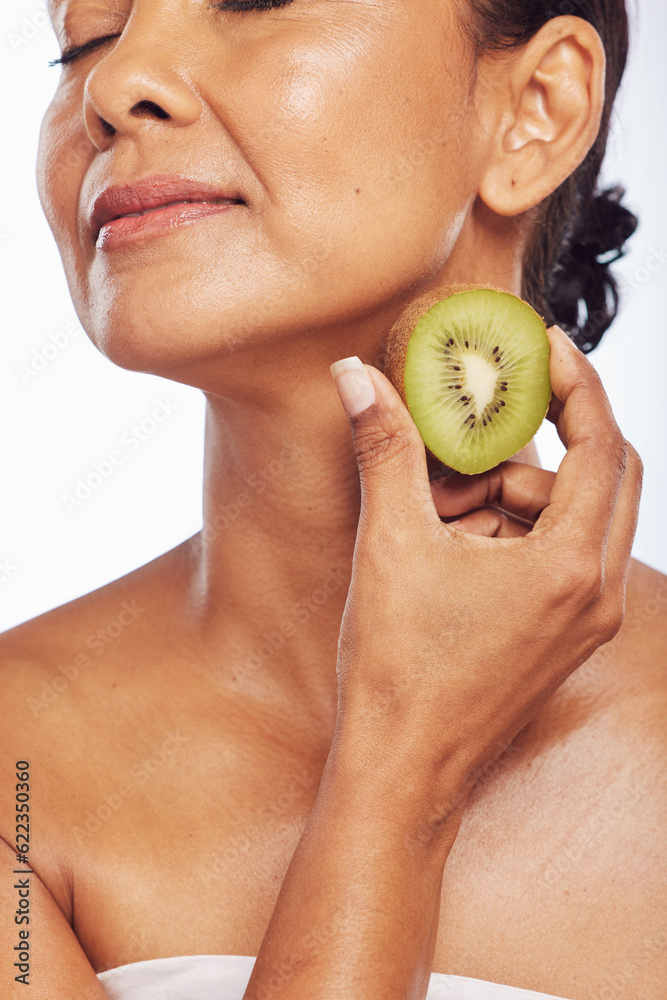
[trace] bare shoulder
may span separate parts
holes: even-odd
[[[30,798],[42,832],[31,853],[31,861],[60,903],[65,897],[56,844],[68,842],[67,816],[76,799],[89,794],[91,784],[103,777],[107,761],[104,748],[122,731],[123,707],[132,701],[132,681],[140,664],[148,662],[147,649],[160,656],[161,621],[174,614],[176,564],[183,556],[182,545],[96,590],[39,615],[0,634],[0,682],[2,693],[2,723],[0,727],[0,769],[5,778],[0,784],[0,834],[10,843],[14,843],[14,783],[11,777],[19,760],[30,764]]]
[[[566,722],[566,731],[574,736],[573,745],[588,746],[587,770],[593,789],[597,781],[609,788],[622,786],[633,806],[628,810],[637,835],[641,832],[642,844],[636,843],[633,851],[636,859],[644,849],[652,851],[653,862],[659,865],[666,846],[662,825],[667,807],[667,728],[664,722],[667,712],[667,577],[633,559],[628,576],[626,612],[620,631],[612,641],[601,647],[563,685],[562,700],[554,699],[557,720],[559,707]]]
[[[664,765],[664,754],[667,749],[667,733],[664,721],[667,708],[667,576],[633,559],[628,576],[625,618],[618,634],[611,642],[602,647],[570,678],[572,691],[589,689],[604,707],[610,722],[614,722],[620,735],[625,734],[625,740],[637,740],[636,751],[642,750],[632,757],[640,768],[643,761],[651,760],[657,765]]]
[[[89,669],[101,664],[109,664],[120,659],[120,649],[126,657],[130,648],[150,636],[152,644],[156,642],[162,623],[174,620],[174,605],[178,605],[183,576],[179,571],[185,568],[190,551],[188,539],[153,560],[95,590],[0,633],[0,681],[3,687],[5,709],[11,722],[11,709],[27,708],[34,718],[41,716],[39,702],[53,704],[80,679],[99,677],[104,671]]]
[[[667,969],[667,863],[667,601],[667,577],[634,559],[629,570],[625,619],[616,639],[599,649],[573,676],[561,704],[566,722],[562,759],[560,806],[567,797],[569,818],[563,825],[553,824],[558,833],[547,855],[538,866],[539,899],[568,918],[570,928],[576,927],[589,957],[586,972],[568,982],[566,996],[611,994],[623,999],[640,996],[655,1000],[662,995]]]
[[[573,673],[503,755],[486,770],[472,794],[443,879],[443,903],[458,915],[455,929],[440,934],[435,970],[506,983],[576,1000],[603,998],[659,1000],[667,977],[667,726],[667,577],[635,561],[629,572],[625,621],[617,636]]]
[[[119,659],[120,649],[125,654],[147,628],[158,627],[156,619],[168,597],[167,582],[161,594],[156,581],[169,581],[170,575],[161,571],[169,563],[173,563],[180,546],[106,585],[0,633],[0,676],[6,720],[10,727],[20,719],[23,725],[31,719],[46,721],[45,708],[66,702],[62,695],[85,689],[85,681],[100,680],[106,666]]]
[[[597,990],[593,995],[656,1000],[662,996],[667,975],[667,833],[667,577],[634,559],[629,570],[625,621],[615,639],[602,648],[573,677],[572,694],[588,720],[573,740],[568,772],[571,792],[582,795],[574,812],[576,819],[562,834],[557,847],[540,869],[543,897],[569,910],[571,925],[576,923],[571,907],[577,905],[589,928],[581,927],[582,939],[591,950],[590,979],[578,986]]]
[[[118,588],[119,580],[113,583],[35,617],[0,634],[0,664],[6,720],[9,725],[20,718],[23,725],[29,718],[45,720],[44,709],[57,703],[61,696],[94,665],[137,620],[144,610],[135,597],[123,597],[124,590],[131,591],[130,580],[126,588]]]
[[[81,707],[82,699],[92,688],[104,683],[105,673],[113,668],[121,650],[126,652],[139,631],[147,614],[147,585],[151,563],[78,598],[43,613],[0,634],[0,683],[2,687],[3,725],[0,729],[0,752],[5,760],[9,742],[21,741],[20,756],[24,757],[68,727]],[[70,726],[70,739],[75,735]]]
[[[667,672],[667,576],[633,559],[628,576],[626,610],[625,620],[615,643],[615,648],[626,655],[639,657],[642,665],[657,677],[661,676],[664,682]]]

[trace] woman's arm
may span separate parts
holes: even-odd
[[[428,480],[423,444],[396,391],[380,373],[366,365],[372,391],[359,374],[363,409],[348,408],[361,479],[362,503],[351,581],[338,646],[338,714],[334,739],[315,805],[290,865],[243,1000],[421,1000],[426,994],[439,916],[439,892],[446,859],[457,834],[463,806],[475,771],[500,753],[566,679],[597,647],[613,638],[622,622],[626,574],[636,523],[641,481],[641,462],[619,432],[595,370],[561,332],[551,328],[553,396],[550,414],[568,451],[555,478],[537,477],[551,486],[547,503],[511,498],[521,472],[508,470],[507,487],[489,486],[512,511],[536,524],[518,537],[488,538],[442,524]]]
[[[355,745],[346,734],[344,746],[335,744],[327,760],[316,801],[291,862],[243,1000],[301,1000],[307,998],[383,1000],[426,996],[436,941],[441,885],[445,862],[457,834],[461,816],[460,806],[444,821],[439,820],[436,835],[429,828],[437,786],[434,776],[409,767],[406,759],[400,767],[368,767],[368,734]],[[452,788],[452,799],[463,799]]]
[[[0,997],[4,1000],[92,1000],[107,1000],[104,990],[73,931],[55,900],[39,877],[28,865],[17,862],[14,848],[0,837]],[[24,900],[27,887],[29,910],[25,920],[25,907],[20,904],[20,891]]]

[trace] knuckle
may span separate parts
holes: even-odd
[[[386,428],[376,424],[370,424],[357,427],[355,437],[355,446],[360,472],[371,472],[379,465],[404,455],[414,444],[414,437],[409,428],[399,426]]]
[[[642,485],[644,473],[644,464],[640,456],[634,447],[630,442],[626,441],[627,457],[627,469],[629,473],[638,483],[640,487]]]
[[[625,598],[624,587],[606,594],[605,599],[601,602],[598,628],[602,643],[610,642],[619,632],[623,623],[625,615]]]
[[[498,535],[504,523],[504,514],[496,509],[483,507],[472,513],[464,516],[460,519],[460,525],[459,530],[463,532],[472,533],[489,537],[494,537]]]
[[[602,595],[604,586],[604,570],[599,557],[599,553],[589,554],[580,552],[576,561],[570,561],[563,576],[562,584],[576,601],[591,604],[598,602]]]
[[[573,394],[582,392],[587,395],[593,394],[595,395],[605,392],[600,376],[588,358],[581,351],[575,357],[575,362],[577,366],[572,378],[570,390]]]
[[[579,614],[584,613],[585,618],[589,623],[589,636],[594,648],[611,640],[616,636],[622,625],[625,613],[625,583],[624,578],[619,581],[605,573],[605,567],[599,552],[589,552],[585,556],[580,551],[578,559],[569,562],[562,579],[562,589],[566,590],[568,598]]]
[[[628,455],[627,443],[621,432],[617,429],[610,429],[597,436],[597,440],[598,446],[606,459],[612,464],[617,466],[623,474],[627,467]]]
[[[489,508],[485,508],[479,513],[478,524],[478,530],[483,534],[489,537],[495,537],[500,533],[506,521],[504,513],[500,511]]]
[[[553,483],[554,477],[548,481],[542,480],[529,483],[525,491],[525,502],[537,513],[541,513],[549,504]]]
[[[483,503],[490,505],[499,502],[502,496],[503,488],[503,472],[502,468],[497,466],[487,474],[486,491],[486,496]]]
[[[580,590],[584,597],[590,602],[594,602],[598,601],[602,595],[604,584],[604,573],[601,566],[593,564],[587,567],[580,577],[579,584]]]

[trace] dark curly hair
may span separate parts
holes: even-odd
[[[624,254],[626,241],[636,229],[639,220],[620,202],[626,191],[619,186],[597,191],[598,178],[606,149],[613,103],[625,69],[628,49],[628,18],[624,0],[461,0],[459,11],[463,28],[472,43],[476,62],[482,53],[510,49],[526,44],[546,22],[558,16],[572,14],[587,21],[599,32],[606,54],[605,100],[598,136],[583,162],[540,206],[534,222],[535,226],[524,261],[522,295],[545,319],[548,325],[557,324],[567,331],[579,348],[586,353],[595,348],[617,314],[619,303],[618,286],[608,266]]]

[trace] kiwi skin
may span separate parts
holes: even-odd
[[[439,286],[424,293],[410,303],[399,316],[387,334],[384,366],[383,371],[399,393],[403,402],[407,406],[404,382],[404,376],[408,342],[418,322],[425,313],[436,304],[449,296],[460,292],[476,290],[492,290],[510,294],[507,289],[488,283],[454,283]],[[425,444],[429,479],[445,478],[457,472],[444,464]],[[539,317],[543,322],[545,317]]]

